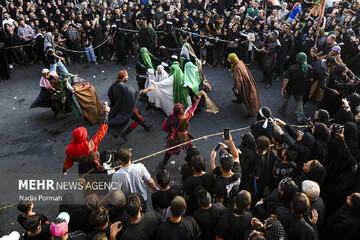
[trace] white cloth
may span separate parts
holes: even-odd
[[[160,64],[157,68],[156,74],[156,78],[155,80],[156,82],[160,82],[169,77],[169,74],[165,71],[163,66],[161,65]],[[158,72],[159,70],[161,73],[160,75]]]
[[[190,60],[190,56],[189,51],[185,44],[182,46],[182,47],[181,51],[180,56],[185,55],[187,60]]]
[[[148,92],[148,100],[149,102],[154,104],[154,106],[160,108],[164,111],[166,115],[172,114],[173,110],[174,103],[173,96],[173,86],[174,80],[173,75],[159,82],[152,81],[150,85],[155,85],[157,88]]]
[[[122,190],[122,191],[126,196],[131,193],[135,193],[140,194],[147,201],[147,191],[146,182],[150,180],[151,176],[145,166],[141,163],[136,164],[132,164],[126,167],[122,167],[117,171],[113,174],[111,184],[111,190],[118,189]]]

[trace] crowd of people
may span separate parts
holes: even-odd
[[[81,114],[72,97],[74,93],[86,119],[92,124],[100,123],[99,131],[90,140],[84,127],[74,129],[73,140],[67,148],[63,171],[64,175],[78,161],[79,176],[93,169],[99,175],[87,174],[85,181],[104,181],[118,184],[120,188],[102,192],[84,192],[85,202],[79,205],[71,194],[66,194],[60,203],[59,216],[51,221],[44,214],[33,212],[34,204],[30,201],[20,201],[17,207],[21,212],[17,220],[26,231],[24,239],[255,239],[288,240],[319,239],[357,239],[360,233],[360,184],[359,161],[360,97],[357,93],[360,73],[359,56],[360,7],[358,1],[335,1],[323,10],[324,1],[218,1],[187,0],[183,2],[169,0],[154,2],[150,1],[74,2],[51,1],[46,3],[17,0],[2,5],[0,39],[1,77],[10,78],[10,66],[32,63],[36,61],[44,63],[49,69],[44,69],[40,84],[42,91],[31,107],[51,107],[54,112]],[[162,109],[167,116],[161,128],[167,133],[166,152],[157,172],[155,181],[142,163],[132,163],[130,148],[97,151],[107,131],[114,137],[120,136],[126,140],[129,133],[140,124],[147,131],[152,125],[147,124],[136,108],[135,92],[127,86],[128,73],[122,70],[108,90],[109,106],[101,106],[94,88],[85,80],[68,72],[65,65],[83,61],[85,52],[87,64],[108,61],[114,58],[120,64],[127,65],[127,58],[137,54],[136,71],[140,99]],[[230,133],[224,133],[224,143],[203,155],[190,141],[189,122],[197,108],[204,106],[204,90],[212,90],[202,71],[203,64],[213,67],[227,67],[233,71],[235,102],[245,104],[249,117],[257,117],[248,132],[242,134],[240,139],[233,139]],[[303,126],[298,129],[273,116],[271,109],[260,105],[256,82],[248,68],[255,61],[261,65],[266,90],[272,86],[272,79],[283,80],[281,92],[283,104],[276,112],[285,117],[290,96],[295,98],[297,122]],[[173,185],[166,167],[171,155],[179,155],[182,150],[186,151],[185,164],[180,167],[181,182]],[[320,107],[310,119],[304,116],[304,106],[309,99],[318,102]],[[82,91],[90,94],[91,100],[81,96]],[[205,161],[210,154],[210,167]],[[135,122],[125,128],[131,118]],[[149,197],[147,187],[154,191]]]

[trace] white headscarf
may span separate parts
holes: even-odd
[[[156,75],[156,80],[154,81],[159,82],[160,82],[169,77],[168,76],[169,74],[167,73],[162,65],[159,65],[157,68],[155,75]],[[160,70],[161,74],[159,75],[158,71]]]
[[[189,50],[186,46],[185,43],[182,47],[181,51],[180,56],[185,55],[186,57],[186,59],[190,60],[190,55]]]

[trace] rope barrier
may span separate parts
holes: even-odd
[[[189,143],[191,143],[202,140],[206,140],[211,137],[223,135],[223,132],[219,132],[217,133],[207,135],[197,138],[191,140],[177,145],[166,149],[161,150],[152,154],[142,157],[132,161],[132,163],[134,163],[142,161],[149,158],[160,154],[172,149],[180,147]],[[80,181],[86,176],[95,170],[94,169],[94,168],[84,174],[80,177],[67,183],[64,187],[66,187],[72,183],[79,181]],[[13,203],[15,204],[8,205],[0,208],[0,211],[17,206],[17,203]],[[231,130],[228,132],[236,132],[245,130],[251,128],[249,127],[250,126]],[[57,191],[61,190],[61,188],[57,188],[57,189],[52,190],[38,196],[45,196]],[[292,127],[301,128],[306,127],[306,125],[291,125]],[[111,169],[115,170],[121,167],[122,166],[118,166],[114,168]]]
[[[90,50],[81,51],[73,50],[63,47],[57,44],[55,44],[57,48],[58,46],[61,49],[63,49],[69,52],[82,53],[90,52]],[[100,47],[110,40],[113,36],[114,38],[115,32],[113,35],[108,37],[104,42],[94,47],[93,46],[93,50],[94,50]]]
[[[22,47],[33,46],[35,45],[33,44],[27,44],[23,45],[19,45],[10,47],[6,47],[3,49],[10,49]]]

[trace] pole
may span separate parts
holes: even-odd
[[[263,44],[263,48],[265,48],[265,46],[266,34],[264,28],[265,30],[265,25],[267,25],[267,18],[266,20],[267,13],[266,15],[267,7],[267,2],[268,1],[264,0],[264,13],[265,23],[263,29],[263,37],[264,41]]]
[[[323,20],[326,3],[326,0],[321,0],[321,2],[319,8],[321,9],[318,28],[316,33],[316,37],[314,47],[318,46],[317,45],[318,40],[320,32],[321,22],[322,18]]]

